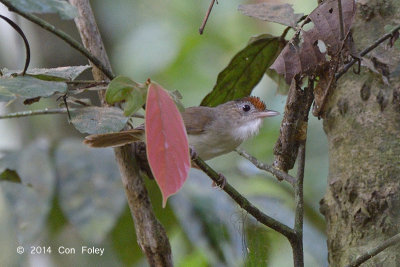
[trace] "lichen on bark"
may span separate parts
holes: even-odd
[[[374,247],[400,231],[400,118],[399,99],[400,77],[391,77],[388,85],[382,78],[382,73],[391,72],[400,64],[400,49],[395,47],[389,49],[386,44],[382,44],[367,56],[374,64],[379,73],[375,73],[371,68],[362,68],[361,74],[357,75],[350,71],[340,79],[334,91],[329,97],[324,125],[329,145],[329,173],[327,191],[321,203],[321,212],[325,215],[327,222],[329,260],[330,266],[344,266],[369,249]],[[400,1],[396,0],[364,0],[358,2],[356,20],[352,31],[356,46],[360,51],[388,31],[386,25],[396,25],[400,23]],[[400,266],[400,246],[392,246],[368,261],[362,266]]]

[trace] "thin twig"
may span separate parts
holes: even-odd
[[[67,113],[67,109],[66,108],[62,108],[50,109],[47,108],[43,110],[31,110],[18,112],[6,114],[4,115],[0,115],[0,119],[6,119],[17,118],[33,116],[38,115],[60,114],[65,114]],[[70,109],[70,111],[76,110],[74,109]]]
[[[338,2],[338,9],[339,17],[340,33],[340,40],[343,41],[345,37],[344,34],[344,21],[343,16],[342,5],[341,0],[337,0]]]
[[[294,266],[304,266],[303,241],[303,228],[304,206],[303,187],[305,164],[305,141],[300,144],[298,154],[298,168],[296,180],[295,190],[295,218],[294,229],[296,233],[296,238],[295,245],[292,244],[294,262]]]
[[[290,240],[294,239],[296,234],[294,230],[282,223],[265,214],[250,202],[233,187],[226,181],[221,189],[226,192],[238,205],[252,215],[256,220],[270,228],[280,233],[286,237]],[[205,173],[218,185],[221,183],[221,176],[200,158],[196,156],[192,158],[192,159],[201,170]]]
[[[92,86],[103,85],[107,85],[110,83],[107,81],[101,81],[87,80],[76,80],[72,81],[66,81],[67,84],[76,85],[88,85]]]
[[[68,109],[64,108],[59,108],[51,109],[45,108],[47,109],[39,110],[31,110],[18,112],[6,114],[4,115],[0,115],[0,119],[9,119],[25,117],[33,116],[38,115],[62,114],[66,114]],[[140,114],[135,114],[131,116],[137,118],[144,118],[144,116]],[[69,110],[72,112],[76,111],[84,108],[70,108]]]
[[[215,0],[211,0],[211,2],[209,6],[205,16],[203,20],[202,24],[199,29],[199,33],[202,34],[203,34],[204,29],[206,25],[208,19],[213,7],[215,2],[217,1]]]
[[[104,65],[100,60],[91,53],[83,46],[66,33],[56,28],[52,25],[43,20],[36,16],[29,13],[23,11],[18,8],[14,7],[10,0],[0,0],[0,2],[9,8],[9,10],[18,14],[30,21],[38,25],[44,29],[54,34],[63,40],[67,43],[72,47],[80,52],[102,71],[109,79],[113,79],[114,75],[111,70]]]
[[[355,267],[359,266],[366,261],[375,256],[387,248],[396,244],[400,242],[400,233],[398,233],[385,241],[376,247],[368,251],[364,254],[357,257],[355,261],[354,261],[345,267]]]
[[[286,27],[284,31],[282,33],[280,37],[280,39],[285,39],[286,36],[290,29],[296,30],[296,27],[289,26],[287,27]],[[307,15],[303,15],[296,23],[296,25],[307,18],[309,16]]]
[[[239,155],[245,158],[255,165],[256,167],[260,169],[268,172],[272,174],[280,181],[284,180],[291,184],[293,186],[294,186],[296,182],[296,178],[284,172],[283,172],[276,168],[271,165],[263,163],[257,160],[256,158],[249,154],[245,151],[241,149],[237,148],[236,151]]]
[[[12,26],[19,34],[22,38],[24,42],[26,50],[26,58],[24,68],[22,73],[20,74],[24,76],[28,68],[30,61],[30,48],[29,43],[24,33],[20,27],[18,25],[8,18],[4,16],[0,15],[0,17]]]
[[[380,44],[386,40],[392,37],[395,32],[399,30],[400,30],[400,25],[399,25],[396,27],[390,32],[378,39],[368,47],[364,49],[364,50],[360,52],[359,57],[363,57],[364,56],[374,49]],[[335,79],[337,80],[350,69],[350,67],[354,65],[358,60],[358,58],[353,58],[350,62],[345,65],[339,72],[335,74]]]

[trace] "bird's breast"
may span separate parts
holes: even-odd
[[[229,135],[219,134],[218,135],[207,133],[204,133],[196,135],[188,135],[190,147],[191,145],[200,157],[204,160],[208,160],[217,156],[228,153],[232,151],[241,144],[242,141],[233,138]]]

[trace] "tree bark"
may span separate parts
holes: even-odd
[[[143,179],[140,174],[136,160],[135,151],[132,145],[128,145],[122,147],[114,148],[115,157],[119,167],[123,184],[128,202],[134,222],[138,243],[145,254],[150,266],[165,267],[173,266],[170,244],[164,228],[155,216],[152,207]],[[111,72],[111,66],[106,52],[92,11],[88,0],[70,0],[71,4],[77,7],[79,14],[75,21],[85,47],[95,56],[102,61]],[[93,76],[96,81],[108,80],[105,74],[99,69],[92,64],[92,70]],[[99,94],[102,104],[106,105],[104,98],[104,91]]]
[[[330,266],[344,266],[369,249],[373,248],[400,231],[400,77],[392,77],[389,85],[383,81],[382,76],[392,72],[400,63],[400,47],[387,48],[386,43],[381,45],[367,56],[374,64],[378,74],[364,67],[359,76],[350,71],[341,78],[328,100],[323,127],[328,137],[330,162],[327,193],[321,201],[321,212],[326,216]],[[368,46],[390,29],[385,29],[385,25],[398,25],[400,21],[400,0],[364,0],[358,1],[356,19],[352,30],[357,49],[360,50]],[[388,248],[368,261],[362,266],[400,266],[400,246],[396,245]]]

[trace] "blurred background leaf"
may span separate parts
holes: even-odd
[[[126,202],[119,174],[118,168],[113,158],[113,154],[111,149],[106,149],[102,152],[83,146],[81,140],[65,139],[57,148],[55,154],[55,158],[59,180],[59,187],[60,205],[69,221],[76,227],[84,239],[98,244],[102,241],[114,225]]]

